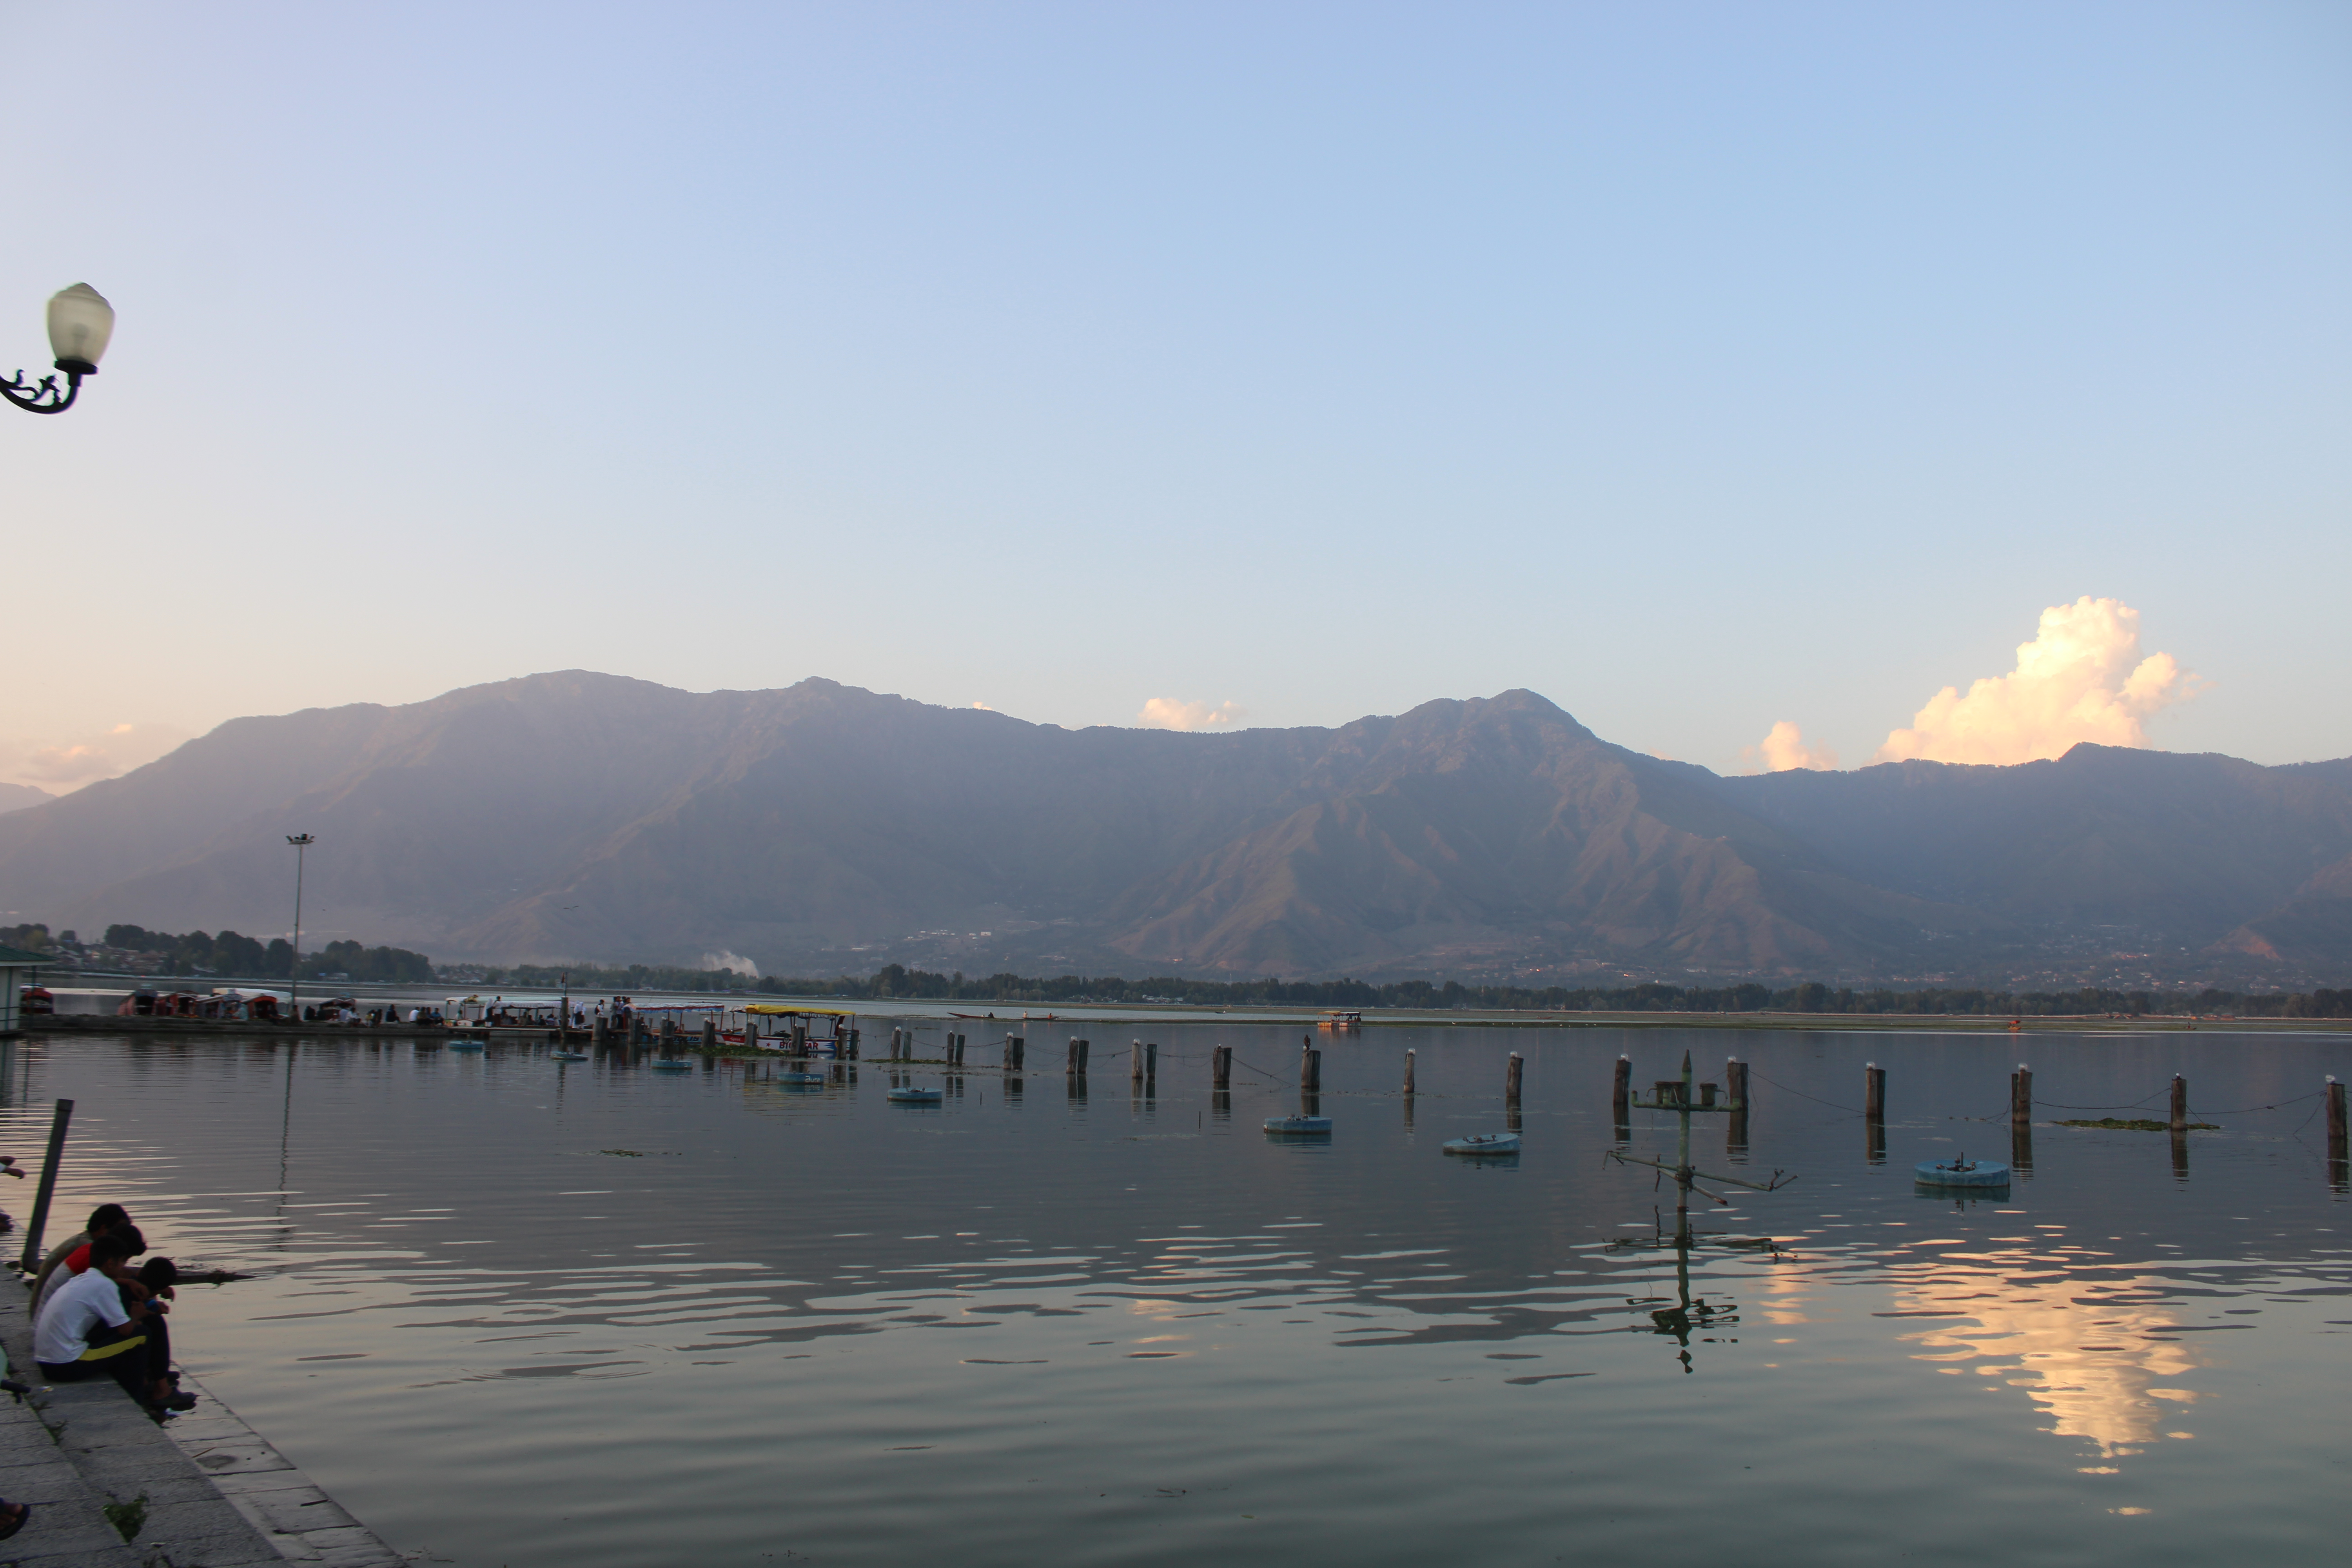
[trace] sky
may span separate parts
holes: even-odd
[[[104,368],[63,416],[0,416],[10,659],[0,777],[61,790],[136,763],[234,715],[405,700],[541,670],[586,667],[697,689],[782,686],[810,676],[1055,724],[1316,725],[1525,686],[1616,742],[1726,771],[1913,755],[2007,761],[2091,737],[2281,763],[2352,753],[2342,609],[2352,526],[2352,8],[2336,4],[1349,5],[42,5],[0,0],[0,83],[20,120],[1,169],[0,370],[44,368],[43,300],[87,280],[121,312]]]

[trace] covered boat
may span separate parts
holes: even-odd
[[[911,1104],[939,1104],[944,1099],[943,1090],[936,1088],[892,1087],[887,1092],[886,1099],[891,1102]]]
[[[1263,1125],[1265,1132],[1278,1135],[1328,1136],[1332,1131],[1332,1120],[1327,1117],[1297,1115],[1265,1119]]]
[[[1962,1154],[1948,1163],[1922,1162],[1915,1166],[1916,1180],[1919,1184],[1945,1187],[1971,1188],[2001,1187],[2010,1184],[2011,1168],[2006,1163],[1990,1161],[1971,1161]]]
[[[1469,1156],[1517,1155],[1520,1151],[1520,1135],[1513,1131],[1468,1136],[1445,1142],[1442,1146],[1444,1153]]]
[[[801,1050],[844,1058],[856,1055],[856,1015],[845,1010],[814,1008],[783,1004],[755,1003],[727,1009],[720,1028],[721,1040],[730,1045],[785,1051]]]

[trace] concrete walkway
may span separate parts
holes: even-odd
[[[37,1390],[24,1403],[0,1396],[0,1499],[34,1504],[33,1518],[16,1536],[0,1543],[0,1568],[276,1568],[288,1560],[354,1568],[394,1568],[404,1561],[326,1497],[269,1445],[184,1374],[183,1385],[201,1400],[195,1411],[159,1426],[110,1380],[50,1386],[33,1363],[28,1307],[20,1287],[0,1281],[0,1338],[15,1378]]]

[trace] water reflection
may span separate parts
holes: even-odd
[[[1664,1172],[1606,1165],[1607,1150],[1673,1156],[1675,1128],[1618,1126],[1610,1085],[1621,1037],[1440,1035],[1328,1044],[1312,1102],[1286,1071],[1296,1032],[1223,1030],[1089,1103],[1080,1071],[1054,1097],[979,1067],[918,1079],[950,1089],[938,1107],[887,1107],[891,1071],[784,1084],[765,1067],[662,1075],[627,1051],[561,1065],[524,1050],[464,1055],[387,1046],[33,1041],[1,1125],[22,1154],[59,1092],[84,1096],[59,1214],[117,1196],[181,1258],[259,1276],[186,1300],[188,1353],[202,1374],[404,1547],[462,1562],[594,1568],[675,1559],[902,1562],[950,1540],[975,1559],[1447,1561],[1462,1499],[1492,1551],[1534,1561],[1576,1551],[1733,1554],[1760,1528],[1807,1539],[1813,1562],[1879,1561],[1887,1537],[1823,1538],[1817,1519],[1843,1486],[1865,1486],[1921,1536],[1981,1555],[2021,1528],[2092,1555],[2080,1514],[2158,1507],[2184,1553],[2239,1549],[2248,1500],[2289,1521],[2327,1494],[2281,1434],[2332,1420],[2344,1358],[2308,1353],[2328,1321],[2262,1318],[2352,1287],[2327,1172],[2284,1133],[2201,1133],[2194,1181],[2168,1183],[2158,1137],[2044,1130],[2041,1168],[2011,1202],[1919,1202],[1910,1167],[1992,1132],[1925,1114],[1863,1130],[1830,1101],[1862,1063],[1848,1042],[1767,1038],[1754,1112],[1727,1119],[1725,1159],[1801,1173],[1798,1187],[1746,1193],[1677,1247]],[[1895,1063],[1900,1106],[1997,1112],[2002,1062],[1959,1051]],[[1740,1491],[1731,1513],[1622,1522],[1622,1500],[1695,1458]],[[1450,1161],[1439,1145],[1512,1115],[1500,1091],[1508,1049],[1528,1063],[1518,1160]],[[2000,1524],[1967,1494],[1913,1490],[1921,1475],[2002,1473]],[[1293,1107],[1334,1119],[1331,1139],[1285,1144],[1258,1128]],[[1260,1076],[1212,1089],[1215,1043]],[[2064,1487],[2145,1481],[2166,1495],[2080,1497]],[[2143,1089],[2090,1081],[2065,1098],[2123,1100]],[[1685,1044],[1647,1036],[1626,1048],[1671,1064]],[[1402,1049],[1418,1050],[1416,1094],[1400,1095]],[[2228,1380],[2261,1373],[2260,1399],[2230,1398]],[[2099,1072],[2132,1067],[2104,1045]]]
[[[2042,1431],[2087,1440],[2101,1458],[2127,1458],[2160,1437],[2189,1439],[2180,1424],[2198,1394],[2182,1385],[2202,1360],[2179,1334],[2179,1312],[2168,1303],[2174,1282],[2148,1273],[2088,1280],[2076,1276],[2078,1259],[2026,1247],[1979,1253],[1947,1253],[1934,1260],[1895,1264],[1895,1315],[1949,1320],[1900,1337],[1921,1347],[1916,1357],[1955,1375],[1991,1377],[2019,1391],[2053,1420]]]

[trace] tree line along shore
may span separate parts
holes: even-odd
[[[1496,982],[1244,980],[997,973],[979,977],[887,964],[869,976],[791,977],[667,965],[440,964],[409,950],[339,941],[301,958],[304,981],[610,993],[696,992],[866,1002],[971,1003],[990,1006],[1084,1005],[1517,1013],[1907,1018],[2210,1017],[2352,1020],[2352,989],[2262,993],[2089,987],[2039,992],[1952,986],[1850,986],[1824,983],[1689,984],[1648,982],[1619,986],[1532,986]],[[232,932],[164,933],[116,924],[95,944],[35,924],[0,929],[0,943],[58,957],[58,972],[151,984],[197,976],[218,984],[282,982],[292,975],[294,951],[282,938],[267,943]]]

